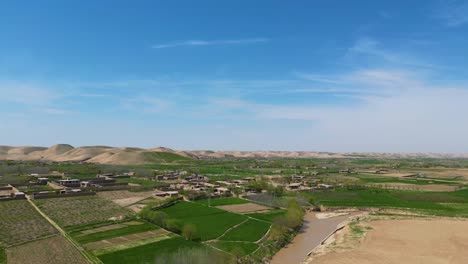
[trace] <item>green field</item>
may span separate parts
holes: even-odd
[[[123,263],[121,264],[133,263],[131,264],[155,263],[155,259],[159,256],[178,252],[180,250],[203,249],[206,247],[203,244],[186,240],[180,237],[176,237],[174,238],[168,239],[136,247],[110,253],[98,256],[103,263],[116,264]]]
[[[55,189],[47,185],[32,185],[30,186],[21,186],[17,188],[19,191],[26,192],[32,192],[47,191],[51,191],[55,190]]]
[[[218,239],[225,241],[236,241],[255,242],[262,238],[268,230],[271,224],[265,222],[253,219],[249,219],[249,220],[243,223],[235,228],[231,230],[220,238]]]
[[[0,243],[9,246],[26,242],[58,233],[26,200],[14,200],[12,201],[4,201],[0,202]]]
[[[76,241],[82,244],[113,238],[147,231],[159,229],[160,227],[150,223],[143,221],[138,221],[143,224],[135,225],[126,225],[127,226],[121,228],[98,232],[84,235],[79,231],[71,232],[70,234],[74,239]],[[120,224],[125,225],[125,222]]]
[[[376,189],[364,189],[360,190],[339,190],[332,192],[320,192],[307,194],[326,206],[338,206],[369,207],[396,208],[421,210],[431,214],[445,216],[461,216],[468,217],[468,189],[452,192],[429,192],[407,191],[395,191]]]
[[[69,229],[80,226],[104,222],[108,222],[112,218],[118,219],[122,218],[126,218],[134,216],[134,213],[128,209],[120,206],[110,201],[94,196],[82,196],[80,197],[54,198],[44,199],[39,199],[34,201],[40,209],[60,225]]]
[[[249,201],[248,200],[232,197],[229,197],[225,198],[218,198],[207,200],[209,199],[198,200],[194,202],[205,205],[216,206],[226,205],[237,204],[242,204],[249,203]]]
[[[25,176],[9,175],[1,175],[4,176],[0,179],[0,183],[12,184],[15,183],[25,183],[31,180],[32,180],[33,177],[29,176]]]
[[[259,246],[259,245],[254,243],[248,242],[237,242],[221,241],[217,241],[209,244],[223,251],[239,256],[245,256],[250,254],[254,252]]]
[[[281,217],[285,215],[286,214],[286,210],[280,209],[274,209],[276,210],[272,210],[266,213],[254,213],[246,214],[246,216],[247,216],[261,220],[265,221],[272,222],[276,219]]]
[[[160,210],[168,215],[170,218],[179,220],[184,224],[192,224],[196,226],[198,233],[203,241],[214,239],[222,235],[229,228],[244,221],[248,217],[241,215],[232,213],[219,209],[191,202],[184,202],[184,201]]]
[[[0,264],[6,264],[7,262],[7,258],[5,250],[3,247],[3,246],[0,245]]]

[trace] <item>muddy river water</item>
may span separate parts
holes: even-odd
[[[318,246],[319,246],[322,241],[336,229],[338,225],[350,217],[350,215],[345,215],[324,219],[318,219],[315,212],[309,212],[305,215],[303,226],[292,242],[278,252],[273,258],[271,262],[273,264],[299,264],[306,258],[308,253]]]

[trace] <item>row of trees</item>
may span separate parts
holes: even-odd
[[[188,240],[199,240],[200,236],[196,226],[190,223],[186,224],[179,220],[170,218],[166,213],[159,211],[152,210],[155,204],[150,204],[143,209],[140,213],[140,217],[150,222],[162,227],[175,233],[179,233]],[[171,200],[167,202],[172,202]]]
[[[271,228],[269,239],[275,241],[277,245],[276,246],[280,248],[287,244],[293,236],[293,234],[299,230],[302,225],[305,212],[296,199],[292,199],[288,201],[288,202],[286,215],[275,220]]]

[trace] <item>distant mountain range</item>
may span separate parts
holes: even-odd
[[[436,158],[440,159],[449,158],[468,158],[468,154],[462,154],[412,153],[414,154],[402,153],[339,153],[317,152],[289,151],[185,151],[180,151],[162,147],[147,149],[127,147],[120,148],[105,146],[94,146],[76,147],[66,144],[60,144],[49,147],[42,147],[24,146],[20,147],[4,146],[0,146],[0,160],[38,160],[64,162],[65,161],[84,162],[102,164],[131,165],[138,165],[165,162],[171,162],[180,160],[199,159],[243,158],[356,158],[360,157],[367,158]]]

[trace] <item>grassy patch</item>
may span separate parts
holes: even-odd
[[[105,254],[98,257],[104,263],[109,263],[116,264],[120,263],[124,264],[131,263],[137,264],[140,263],[154,263],[155,258],[160,255],[173,253],[179,250],[187,250],[195,248],[201,248],[205,247],[203,244],[190,241],[184,239],[180,237],[176,237],[174,238],[168,239],[157,242],[144,245],[132,248]]]
[[[233,197],[230,197],[226,198],[221,198],[211,199],[211,201],[210,201],[207,199],[199,200],[195,202],[203,205],[218,206],[224,205],[241,204],[249,203],[249,201],[242,199]]]
[[[26,242],[58,233],[26,200],[14,200],[12,201],[6,201],[0,202],[0,242],[7,246],[13,245]]]
[[[231,230],[219,239],[226,241],[239,241],[254,242],[262,238],[268,230],[270,226],[270,224],[258,220],[250,219],[248,221]]]
[[[113,218],[116,219],[120,219],[130,217],[134,215],[134,213],[128,209],[124,208],[104,199],[94,196],[84,196],[82,197],[52,198],[35,200],[35,203],[50,217],[60,225],[67,228],[103,222],[106,222]]]
[[[221,250],[232,254],[238,256],[245,256],[250,254],[254,252],[259,246],[257,244],[249,242],[237,242],[221,241],[217,241],[219,242],[214,242],[209,244]]]
[[[7,258],[6,254],[5,249],[4,247],[0,245],[0,264],[6,264],[7,262]]]
[[[144,158],[148,161],[152,161],[156,163],[162,162],[166,162],[185,161],[189,161],[193,159],[186,157],[174,153],[166,152],[145,152],[144,154],[143,152]]]
[[[18,190],[24,192],[34,192],[47,191],[51,191],[55,189],[47,185],[31,185],[29,186],[22,186],[18,187]]]
[[[147,231],[159,229],[159,227],[153,224],[145,222],[141,222],[143,223],[139,225],[128,225],[124,227],[116,229],[105,231],[84,235],[80,232],[73,232],[69,234],[75,239],[74,240],[82,244],[113,238]],[[126,223],[121,223],[124,225]]]
[[[232,213],[219,209],[190,202],[180,202],[172,206],[159,210],[166,213],[170,218],[179,220],[184,224],[194,224],[202,240],[208,240],[216,238],[222,235],[229,228],[244,221],[247,217],[246,216]]]
[[[272,210],[266,213],[254,213],[246,214],[247,216],[258,219],[270,222],[273,222],[274,220],[283,216],[286,214],[286,210],[280,209],[275,209],[277,210]]]

